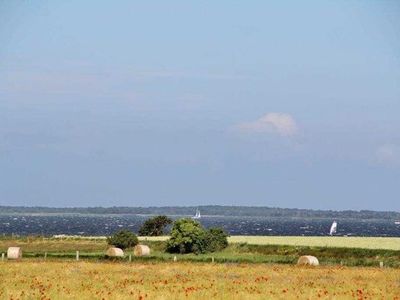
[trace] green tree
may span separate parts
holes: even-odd
[[[167,251],[171,253],[194,253],[198,254],[200,253],[220,251],[228,246],[228,242],[227,238],[228,236],[222,228],[210,228],[209,230],[205,230],[200,223],[192,219],[180,219],[175,221],[171,231],[171,236],[167,243]]]
[[[173,222],[170,218],[164,215],[160,215],[149,219],[145,221],[139,230],[139,235],[144,236],[160,236],[164,234],[164,231],[167,226]]]
[[[205,238],[206,251],[211,252],[220,251],[224,249],[228,246],[228,242],[227,237],[228,239],[228,234],[221,228],[210,228],[210,229],[206,231]]]
[[[178,219],[180,220],[175,221],[171,231],[171,236],[167,243],[167,251],[171,253],[194,253],[198,254],[207,251],[204,243],[205,239],[205,231],[199,222],[188,218]]]
[[[115,233],[111,236],[107,238],[107,243],[116,247],[123,249],[130,248],[136,246],[138,243],[138,239],[136,235],[132,232],[126,229],[124,229]]]

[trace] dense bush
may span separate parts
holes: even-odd
[[[227,234],[223,229],[219,228],[210,228],[210,229],[206,231],[205,238],[206,251],[210,252],[220,251],[224,249],[228,246]]]
[[[221,229],[217,228],[213,228],[209,230],[205,230],[200,223],[192,219],[180,219],[175,222],[171,231],[171,236],[167,243],[167,251],[171,253],[194,253],[199,254],[201,253],[218,251],[223,249],[228,245],[227,238],[227,234]]]
[[[109,237],[107,237],[107,243],[116,247],[123,249],[130,248],[136,246],[138,243],[138,239],[136,235],[132,232],[128,230],[124,229],[117,232],[113,235]]]
[[[171,231],[171,236],[167,243],[167,251],[173,253],[200,253],[204,252],[205,245],[203,244],[204,240],[204,236],[205,232],[201,225],[197,222],[191,219],[180,219],[175,221]]]
[[[166,227],[167,226],[173,222],[169,217],[162,215],[161,216],[157,216],[146,220],[139,230],[139,235],[144,236],[160,236],[164,234],[164,231]]]

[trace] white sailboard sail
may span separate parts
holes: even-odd
[[[337,223],[338,222],[334,221],[331,226],[329,234],[331,235],[331,236],[337,232]]]

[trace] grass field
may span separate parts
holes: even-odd
[[[400,269],[352,268],[334,266],[328,266],[316,268],[281,265],[217,264],[170,262],[166,263],[133,263],[129,264],[113,262],[36,261],[4,262],[0,264],[0,299],[188,299],[318,299],[400,299]]]
[[[400,250],[400,238],[396,237],[358,237],[330,236],[232,236],[228,238],[230,243],[245,243],[259,245],[287,245],[298,246],[321,247],[343,247],[354,248],[373,249],[377,249]],[[161,241],[169,239],[165,237],[142,237],[141,240]]]
[[[287,245],[298,246],[321,247],[343,247],[352,248],[377,249],[400,250],[400,237],[364,237],[324,236],[232,236],[228,238],[230,243],[245,243],[257,245]],[[105,237],[79,237],[78,236],[61,240],[85,240],[98,241],[105,240]],[[168,239],[168,236],[162,236],[160,237],[139,237],[140,240],[145,241],[164,241]]]
[[[300,255],[313,255],[317,257],[322,265],[368,266],[378,266],[382,261],[386,267],[400,268],[400,250],[355,248],[345,247],[329,247],[286,245],[270,245],[265,241],[271,241],[271,238],[255,237],[240,237],[236,241],[244,241],[250,238],[250,243],[242,242],[232,243],[223,251],[198,255],[191,254],[177,255],[178,261],[203,262],[210,262],[213,257],[215,262],[222,263],[244,263],[295,264]],[[74,258],[78,249],[81,259],[105,261],[105,252],[108,247],[104,239],[60,239],[30,238],[26,237],[17,239],[4,238],[0,239],[0,253],[5,253],[10,246],[18,246],[22,248],[24,259],[40,258],[44,259],[45,252],[48,258],[70,259]],[[136,261],[172,261],[176,254],[165,253],[165,238],[156,238],[142,239],[142,243],[148,244],[152,251],[150,256],[141,258],[132,258]],[[128,261],[129,254],[132,254],[132,249],[127,249],[125,261]],[[295,241],[294,237],[290,237],[288,241]],[[370,243],[370,247],[374,244]]]
[[[23,259],[19,261],[0,261],[0,299],[162,299],[266,299],[270,298],[279,299],[400,299],[400,252],[393,244],[398,240],[371,238],[360,239],[354,238],[328,238],[321,248],[317,238],[289,237],[231,237],[229,247],[220,252],[197,255],[192,254],[178,255],[165,253],[165,238],[141,238],[141,242],[149,245],[153,251],[149,257],[135,258],[130,263],[127,256],[132,253],[132,249],[125,250],[126,258],[110,260],[103,255],[108,247],[104,239],[53,239],[27,237],[15,239],[0,238],[0,253],[5,252],[9,246],[20,246],[23,250]],[[298,257],[305,254],[316,255],[322,265],[316,268],[295,266]],[[81,261],[74,260],[76,250],[80,251]],[[355,248],[344,244],[344,240],[351,242]],[[385,268],[378,268],[380,261],[384,262]],[[176,255],[178,262],[172,261]],[[384,247],[388,249],[373,249]]]
[[[322,247],[347,247],[352,248],[375,249],[381,249],[400,250],[400,238],[394,237],[361,237],[325,236],[321,237],[317,236],[233,236],[229,238],[229,242],[234,243],[241,243],[245,242],[249,244],[268,245],[288,245],[299,246]]]

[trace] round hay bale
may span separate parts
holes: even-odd
[[[124,255],[124,253],[122,249],[114,247],[111,248],[110,248],[106,251],[106,255],[109,257],[123,257]]]
[[[138,245],[134,247],[134,255],[137,256],[145,256],[150,255],[150,248],[146,245]]]
[[[7,253],[7,258],[10,259],[14,260],[21,259],[22,257],[22,251],[20,247],[9,247]]]
[[[301,256],[298,260],[297,265],[305,265],[318,266],[319,264],[319,262],[317,258],[313,256],[305,255],[307,256]]]

